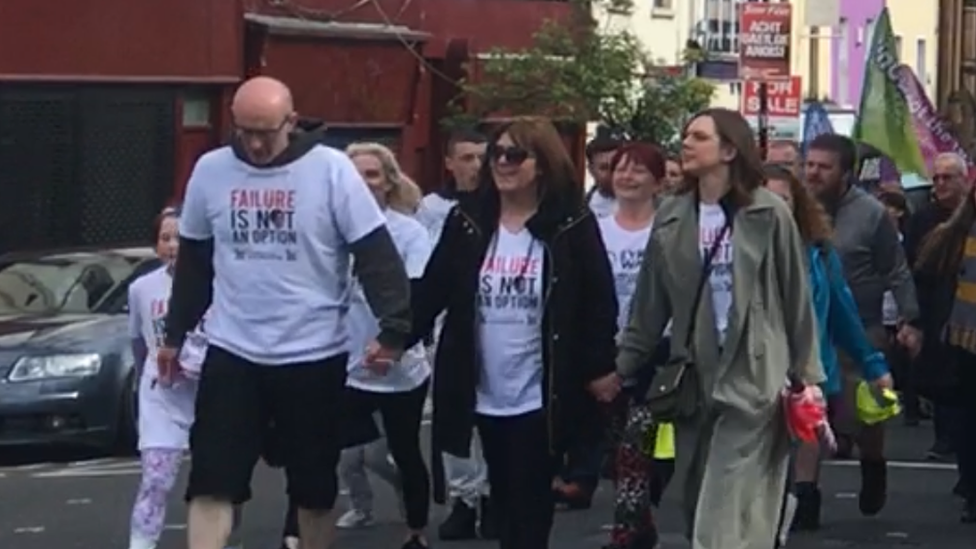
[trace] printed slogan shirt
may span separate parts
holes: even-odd
[[[206,326],[211,343],[255,363],[272,366],[320,360],[346,352],[349,343],[344,318],[349,305],[351,245],[381,229],[386,238],[385,217],[348,157],[341,151],[315,144],[295,153],[288,162],[266,166],[253,166],[238,157],[230,146],[207,153],[197,162],[188,184],[180,226],[180,238],[201,241],[213,238],[213,315]],[[401,266],[399,273],[405,289],[408,283]]]
[[[710,252],[717,238],[721,236],[722,240],[713,259],[707,287],[710,291],[717,333],[719,337],[719,341],[723,343],[729,323],[729,313],[732,303],[733,284],[731,230],[723,231],[726,223],[726,214],[721,204],[709,204],[701,203],[699,217],[699,248],[703,261]]]
[[[481,378],[477,388],[476,411],[481,414],[496,416],[513,416],[540,409],[543,405],[542,384],[543,372],[542,331],[543,301],[543,275],[544,247],[524,228],[514,233],[500,225],[482,265],[477,296],[478,308],[478,333],[482,347]]]
[[[651,234],[652,224],[640,230],[628,230],[621,227],[614,215],[599,218],[600,229],[614,276],[615,288],[619,306],[618,325],[618,330],[622,330],[628,321],[631,300],[636,288],[638,274],[642,263],[646,246]]]
[[[139,278],[130,285],[128,291],[129,317],[129,338],[143,341],[147,350],[145,363],[140,365],[138,433],[140,449],[152,448],[187,449],[189,445],[189,429],[193,422],[197,383],[190,379],[180,379],[171,386],[164,386],[158,382],[157,352],[163,344],[165,321],[172,283],[171,275],[166,268],[162,267]]]

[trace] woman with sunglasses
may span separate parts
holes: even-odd
[[[459,456],[468,455],[473,426],[480,432],[491,488],[491,507],[498,512],[499,546],[506,549],[547,549],[555,511],[550,482],[557,470],[556,458],[583,439],[597,445],[602,434],[599,406],[587,386],[612,368],[617,311],[612,274],[596,220],[584,203],[576,170],[555,127],[545,118],[524,117],[502,124],[490,141],[488,161],[482,168],[478,193],[463,197],[449,215],[426,270],[413,291],[414,343],[430,333],[439,314],[447,312],[436,354],[440,368],[434,378],[433,440],[435,448]],[[378,344],[372,344],[368,355],[385,352]]]
[[[164,266],[142,276],[133,282],[128,288],[129,329],[135,363],[138,367],[140,382],[138,393],[138,441],[142,470],[141,478],[132,512],[129,549],[155,549],[162,533],[168,500],[189,447],[189,431],[194,419],[194,404],[200,367],[207,343],[201,327],[188,337],[180,355],[180,371],[170,372],[162,371],[157,367],[156,354],[162,342],[164,322],[172,284],[172,276],[178,248],[178,209],[170,207],[160,212],[154,223],[156,237],[155,251]],[[235,528],[230,545],[237,546]],[[235,519],[240,516],[235,507]]]

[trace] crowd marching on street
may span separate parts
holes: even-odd
[[[448,185],[425,197],[385,145],[358,142],[341,151],[322,145],[322,128],[299,123],[289,90],[281,81],[259,76],[240,85],[232,104],[234,140],[197,160],[181,203],[164,209],[153,222],[162,266],[129,287],[130,336],[141,371],[138,435],[142,474],[132,511],[130,549],[156,549],[164,528],[167,503],[189,452],[187,548],[240,547],[253,470],[260,459],[284,472],[289,506],[282,510],[281,548],[333,548],[337,529],[359,529],[375,522],[372,477],[391,485],[401,507],[404,549],[422,549],[470,539],[496,540],[501,549],[547,549],[557,506],[588,510],[602,477],[613,478],[614,499],[605,549],[655,549],[661,541],[658,513],[666,490],[680,492],[681,525],[693,549],[769,549],[789,546],[790,533],[822,527],[821,461],[835,455],[859,460],[858,508],[866,518],[883,512],[887,497],[886,429],[896,415],[908,424],[933,414],[932,456],[957,460],[961,519],[976,531],[976,436],[966,436],[976,419],[976,326],[976,202],[964,159],[949,152],[935,159],[931,202],[913,212],[896,188],[874,193],[855,184],[858,148],[850,138],[823,133],[803,148],[783,142],[760,152],[752,129],[738,112],[715,108],[698,113],[684,126],[679,156],[670,156],[657,144],[597,136],[584,151],[594,186],[586,195],[576,166],[552,122],[542,117],[513,118],[488,135],[466,130],[451,134],[445,150]],[[432,402],[430,464],[420,441],[427,398]],[[448,505],[451,513],[434,529],[428,524],[432,501]],[[348,506],[339,502],[340,485],[349,491]]]

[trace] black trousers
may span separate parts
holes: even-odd
[[[336,468],[340,450],[339,425],[343,410],[340,404],[345,387],[347,354],[343,354],[317,361],[280,365],[260,365],[211,344],[206,355],[195,405],[196,417],[190,433],[192,464],[186,494],[187,501],[203,496],[241,504],[251,499],[250,482],[254,466],[267,445],[268,425],[274,425],[275,450],[280,451],[286,475],[289,501],[300,508],[324,510],[333,508],[337,492]]]
[[[483,453],[488,469],[488,478],[491,489],[490,499],[492,508],[497,514],[499,542],[500,549],[547,549],[554,518],[554,500],[551,484],[556,468],[556,459],[550,454],[545,412],[540,410],[512,417],[478,416],[477,427],[482,441]]]
[[[960,482],[964,492],[967,502],[972,505],[976,505],[976,436],[973,435],[976,424],[976,355],[960,349],[955,348],[958,372],[958,413],[952,426],[954,432],[953,441],[957,457]]]
[[[399,471],[408,527],[412,530],[422,530],[427,526],[431,495],[430,476],[420,448],[420,427],[429,384],[429,380],[412,390],[403,392],[370,392],[347,386],[344,397],[343,440],[347,448],[372,442],[380,435],[374,420],[374,413],[379,412],[390,453]],[[285,518],[284,537],[297,536],[297,512],[291,505]]]

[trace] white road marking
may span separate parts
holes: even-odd
[[[29,526],[25,527],[19,527],[14,529],[14,534],[37,534],[42,533],[46,530],[44,526]]]
[[[65,501],[66,505],[87,505],[92,503],[92,500],[88,498],[79,498],[75,499],[69,499]]]
[[[886,537],[890,538],[901,539],[905,539],[909,538],[909,537],[908,533],[902,532],[887,532]]]
[[[835,498],[838,499],[855,499],[858,497],[856,493],[846,492],[835,493]]]
[[[187,526],[186,524],[169,524],[164,526],[164,531],[181,531],[186,530]]]
[[[923,470],[940,471],[956,471],[957,467],[955,464],[924,461],[887,461],[887,467],[895,469]],[[859,461],[851,460],[829,460],[824,462],[824,465],[838,467],[860,467]]]
[[[16,466],[0,467],[0,471],[12,472],[23,471],[27,471],[36,470],[58,465],[59,464],[53,463],[37,463],[33,464],[29,464]]]
[[[67,465],[71,467],[86,467],[97,466],[105,464],[111,465],[116,463],[119,461],[118,458],[97,458],[93,459],[69,462]]]
[[[39,479],[58,478],[79,478],[125,476],[133,476],[141,474],[141,465],[139,459],[125,458],[105,458],[99,459],[75,462],[67,464],[46,464],[45,469],[30,473],[30,477]],[[185,456],[184,461],[189,461],[189,456]]]
[[[46,479],[53,478],[87,478],[98,477],[131,476],[141,474],[141,469],[137,466],[129,469],[99,470],[73,470],[69,469],[31,474],[32,478]]]

